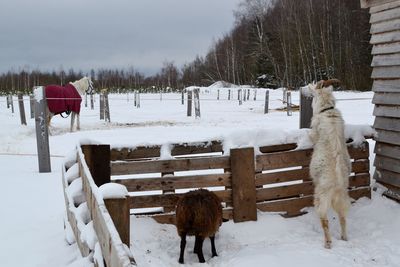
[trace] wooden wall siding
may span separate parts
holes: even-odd
[[[374,127],[377,132],[375,152],[376,155],[374,163],[376,170],[374,177],[377,181],[400,193],[400,167],[400,159],[399,155],[400,147],[400,0],[361,0],[361,7],[370,8],[371,38],[370,42],[373,46],[372,51],[373,59],[371,65],[373,69],[371,77],[374,79],[373,86],[374,95],[372,103],[375,104],[373,114],[375,117]]]
[[[210,155],[199,157],[198,150],[193,150],[197,157],[191,159],[188,154],[183,158],[168,160],[161,160],[157,158],[124,162],[118,161],[111,163],[111,175],[126,175],[135,174],[135,178],[130,178],[114,176],[111,181],[125,185],[130,193],[130,209],[158,208],[151,211],[138,210],[134,213],[141,216],[150,215],[160,223],[174,223],[174,215],[172,211],[183,189],[188,189],[204,187],[213,187],[216,193],[224,204],[224,219],[231,219],[235,217],[235,203],[234,199],[235,189],[232,183],[233,172],[239,172],[230,164],[235,164],[229,156],[214,156]],[[254,179],[247,191],[254,190],[253,197],[257,208],[264,211],[278,211],[291,216],[300,214],[303,207],[312,206],[313,185],[310,179],[308,166],[312,155],[312,150],[292,150],[297,147],[293,143],[276,146],[262,147],[261,151],[268,151],[256,156],[254,162],[254,170],[251,175]],[[369,152],[367,141],[362,148],[349,147],[349,153],[352,159],[352,172],[349,189],[350,195],[357,199],[362,196],[370,197]],[[210,174],[202,174],[178,176],[174,175],[174,171],[212,169],[215,168],[224,173]],[[141,177],[141,174],[157,172],[161,173],[169,170],[171,175],[164,177]],[[126,166],[123,170],[118,166]],[[160,193],[164,191],[170,191],[167,193]],[[293,149],[286,151],[281,150]]]

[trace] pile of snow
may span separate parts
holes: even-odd
[[[210,88],[238,88],[241,86],[233,84],[228,82],[222,81],[218,81],[214,83],[207,87]]]
[[[126,187],[123,185],[116,183],[108,183],[101,185],[99,188],[99,190],[104,199],[123,198],[124,198],[128,195],[128,191]]]

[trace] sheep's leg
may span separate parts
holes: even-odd
[[[204,263],[205,261],[202,248],[203,244],[204,238],[201,237],[196,235],[195,246],[196,252],[198,256],[199,260],[200,263]]]
[[[216,251],[215,244],[215,236],[210,236],[211,246],[212,253],[212,257],[218,256]]]
[[[184,252],[186,244],[186,233],[182,233],[181,235],[180,252],[179,263],[183,264],[184,262]]]

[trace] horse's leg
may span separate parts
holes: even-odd
[[[71,112],[71,119],[70,132],[74,131],[73,130],[73,127],[75,119],[75,112]]]
[[[80,128],[80,114],[77,113],[76,115],[77,117],[77,129],[79,132]]]

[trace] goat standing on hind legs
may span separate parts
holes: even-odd
[[[341,229],[341,240],[347,240],[346,217],[350,204],[350,199],[348,195],[348,179],[351,172],[351,163],[346,144],[344,133],[344,121],[339,110],[335,109],[335,100],[332,93],[332,85],[340,83],[338,80],[334,80],[321,81],[314,85],[309,85],[314,97],[312,102],[313,110],[313,115],[311,125],[310,138],[314,146],[312,157],[310,164],[310,176],[312,177],[315,188],[314,193],[314,206],[320,218],[325,238],[325,248],[331,248],[332,239],[329,230],[329,223],[327,217],[328,211],[331,207],[339,214]]]
[[[184,264],[184,254],[186,243],[186,235],[195,235],[195,240],[194,252],[198,255],[199,262],[204,263],[205,261],[202,248],[204,239],[210,236],[212,257],[217,256],[217,253],[215,247],[215,234],[222,223],[222,210],[221,201],[214,193],[204,189],[198,189],[200,190],[191,191],[183,195],[183,197],[177,202],[176,213],[176,225],[178,233],[181,238],[179,263]]]

